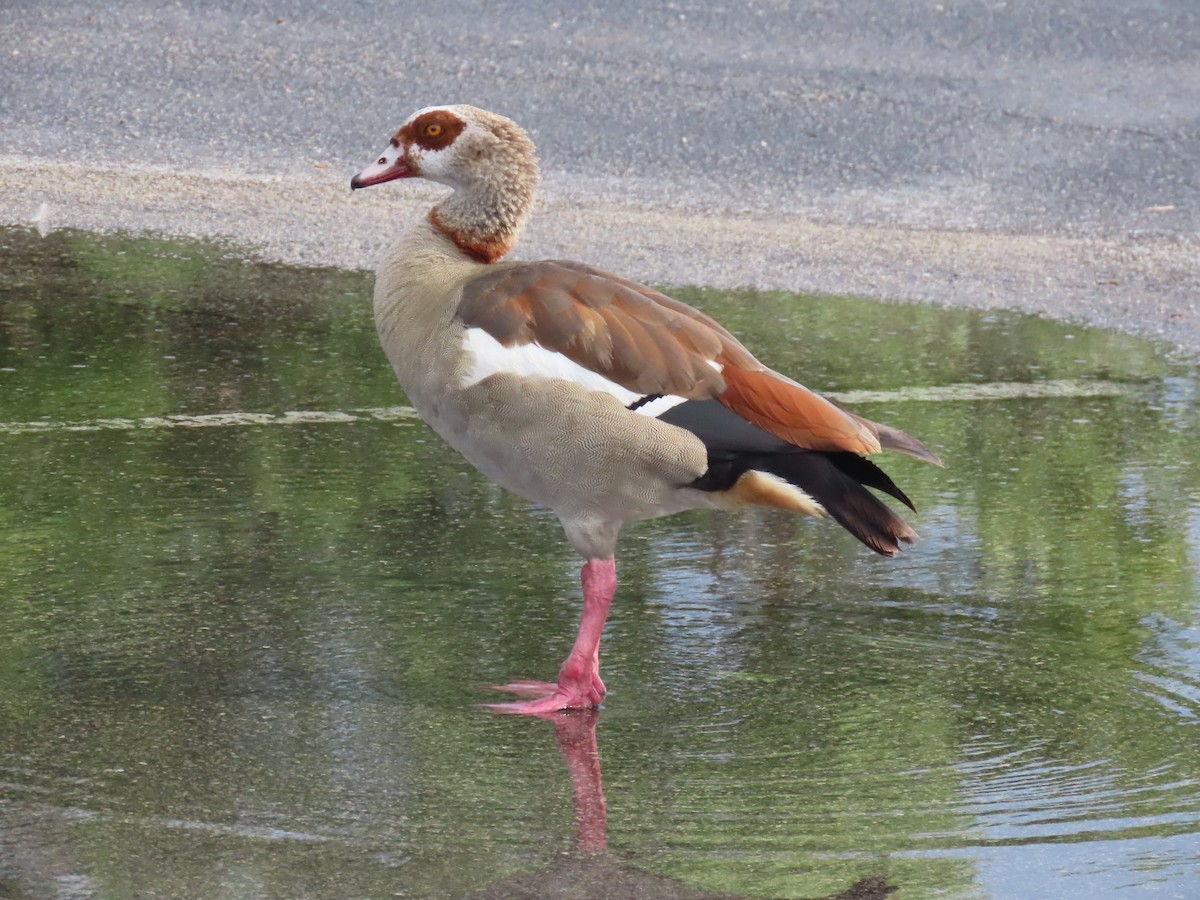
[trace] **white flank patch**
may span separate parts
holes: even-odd
[[[574,382],[588,390],[610,394],[627,406],[639,400],[641,395],[627,389],[606,377],[574,362],[562,354],[534,344],[525,344],[512,347],[503,346],[484,330],[470,327],[465,334],[465,348],[472,356],[472,363],[461,385],[467,388],[494,374],[505,373],[526,377],[558,379]]]
[[[603,375],[576,363],[562,354],[532,343],[506,348],[483,329],[469,328],[465,334],[465,347],[472,356],[472,364],[462,382],[464,388],[471,386],[494,374],[507,373],[527,377],[551,378],[575,382],[590,391],[606,393],[614,397],[627,407],[633,406],[643,399],[643,395],[627,389]],[[687,399],[673,395],[666,395],[637,406],[634,411],[643,416],[657,417]]]

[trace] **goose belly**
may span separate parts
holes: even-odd
[[[554,510],[562,518],[593,518],[616,522],[650,518],[698,506],[696,491],[683,489],[707,470],[707,454],[702,443],[686,431],[631,412],[608,394],[588,391],[571,382],[497,374],[464,389],[428,401],[409,395],[423,419],[480,471],[505,488]]]

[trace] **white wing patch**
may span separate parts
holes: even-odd
[[[560,353],[546,349],[536,344],[524,344],[506,348],[483,329],[469,327],[465,333],[465,348],[471,356],[471,365],[464,377],[462,387],[469,387],[494,374],[507,373],[528,377],[552,378],[575,382],[589,390],[607,393],[617,398],[625,406],[639,399],[639,395],[598,373],[579,365]]]
[[[631,406],[643,399],[643,395],[631,391],[601,374],[578,364],[562,354],[534,344],[524,344],[506,348],[483,329],[469,327],[465,332],[464,347],[470,358],[470,365],[462,381],[462,388],[470,387],[495,374],[508,373],[524,377],[558,379],[574,382],[588,390],[606,393],[614,397],[625,406]],[[653,399],[638,406],[635,412],[655,418],[679,403],[684,402],[685,398],[671,395]]]
[[[686,398],[675,395],[662,395],[648,401],[636,407],[635,411],[639,414],[650,417],[657,418],[670,409],[686,401]]]

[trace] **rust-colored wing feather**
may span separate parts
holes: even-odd
[[[866,454],[877,453],[881,448],[877,435],[868,422],[848,414],[824,398],[768,369],[746,369],[728,365],[724,371],[728,389],[717,399],[751,423],[793,444],[809,449],[828,451],[846,450]]]
[[[734,336],[711,318],[688,305],[627,279],[575,262],[543,261],[495,266],[466,284],[457,314],[466,326],[483,329],[505,347],[536,343],[641,394],[671,394],[691,399],[714,399],[766,431],[805,449],[873,453],[880,450],[879,432],[873,423],[847,412],[817,394],[763,366]]]

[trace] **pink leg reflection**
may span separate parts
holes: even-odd
[[[605,851],[607,842],[607,807],[603,787],[596,731],[599,712],[593,709],[544,717],[554,722],[558,745],[566,763],[572,781],[574,806],[577,829],[577,846],[582,853]]]

